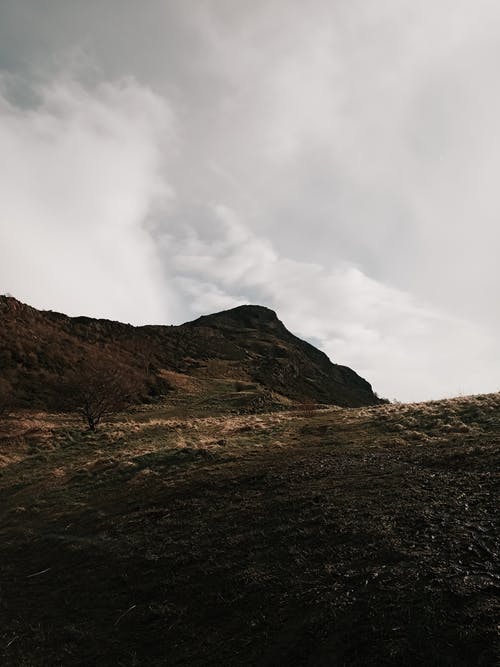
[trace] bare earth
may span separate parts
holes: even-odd
[[[0,664],[20,666],[95,665],[311,665],[496,665],[498,652],[499,531],[497,509],[500,431],[500,394],[429,403],[350,409],[297,410],[243,415],[225,414],[222,394],[218,410],[193,409],[189,403],[143,408],[121,416],[90,435],[71,416],[24,413],[10,417],[2,424],[0,442]]]

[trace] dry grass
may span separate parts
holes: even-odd
[[[500,434],[500,394],[417,404],[351,409],[324,407],[306,415],[300,405],[295,410],[235,415],[230,391],[222,381],[219,394],[202,403],[174,402],[124,413],[95,433],[82,432],[79,423],[67,416],[25,412],[3,423],[0,441],[1,576],[4,583],[0,608],[0,656],[4,665],[277,665],[493,665],[496,650],[494,618],[498,588],[498,522],[496,508]]]

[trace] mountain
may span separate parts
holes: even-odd
[[[252,384],[300,403],[310,401],[354,407],[379,403],[369,383],[349,368],[332,363],[323,352],[290,333],[272,310],[258,305],[245,305],[198,319],[178,326],[151,325],[138,327],[108,320],[83,317],[71,317],[51,311],[41,311],[24,304],[9,296],[0,296],[0,377],[12,387],[13,403],[18,406],[48,408],[61,408],[61,387],[67,374],[89,360],[99,364],[105,360],[141,377],[143,385],[142,398],[157,396],[173,390],[168,380],[168,373],[194,378],[219,378]]]

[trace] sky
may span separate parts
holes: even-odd
[[[139,324],[176,324],[248,302],[273,308],[288,328],[369,380],[379,395],[392,399],[412,401],[500,390],[500,356],[498,352],[500,265],[500,3],[487,0],[271,0],[0,0],[0,290],[36,307]]]

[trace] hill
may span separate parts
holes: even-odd
[[[188,666],[392,666],[491,667],[498,657],[499,527],[497,506],[500,439],[500,393],[409,405],[383,404],[353,371],[331,363],[323,353],[289,333],[273,311],[257,306],[243,306],[174,327],[131,325],[39,311],[6,296],[0,300],[0,380],[13,387],[16,404],[0,414],[0,663],[6,667],[59,665]],[[142,402],[114,414],[95,431],[85,429],[76,414],[60,412],[68,370],[79,369],[83,359],[107,360],[142,380]],[[317,405],[326,399],[338,405]]]
[[[50,311],[39,311],[10,297],[2,296],[0,300],[0,376],[11,386],[14,403],[17,407],[61,408],[61,388],[68,373],[89,360],[108,361],[140,377],[142,390],[136,400],[150,400],[176,389],[177,384],[171,382],[172,374],[193,379],[214,379],[253,384],[258,388],[295,401],[310,401],[347,406],[375,405],[378,401],[369,383],[347,367],[332,363],[325,354],[290,333],[272,310],[259,306],[242,306],[177,326],[133,326],[107,320],[68,316]]]

